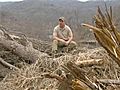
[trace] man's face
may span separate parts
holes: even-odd
[[[59,22],[60,28],[64,28],[65,24],[66,23],[62,20],[59,20]]]

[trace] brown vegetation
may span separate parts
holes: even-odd
[[[78,45],[77,49],[72,50],[68,51],[59,52],[56,57],[55,53],[51,53],[51,44],[49,44],[36,39],[26,37],[25,35],[19,36],[17,36],[6,31],[8,30],[2,26],[0,26],[0,54],[1,58],[0,59],[1,67],[6,69],[7,73],[2,75],[2,72],[0,75],[1,80],[0,85],[1,90],[119,90],[120,86],[120,79],[119,81],[120,75],[120,71],[119,40],[119,33],[116,28],[113,22],[112,14],[112,10],[110,6],[110,12],[108,12],[107,6],[106,9],[106,14],[104,15],[99,7],[98,6],[98,11],[96,15],[95,16],[95,26],[94,26],[87,24],[82,24],[82,25],[90,28],[93,32],[97,41],[103,47],[98,47],[96,42],[91,41],[79,42]],[[86,43],[88,47],[85,47]],[[82,43],[83,45],[84,47],[82,47]],[[94,47],[97,46],[97,48]]]

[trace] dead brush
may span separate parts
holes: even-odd
[[[45,77],[44,74],[50,73],[51,74],[57,73],[55,72],[60,69],[61,69],[61,65],[63,65],[69,61],[73,60],[72,61],[74,62],[78,60],[81,60],[82,62],[82,58],[85,54],[86,58],[86,60],[88,59],[95,58],[93,59],[100,57],[101,59],[101,56],[107,60],[107,59],[110,59],[107,54],[108,53],[103,53],[104,51],[103,49],[97,48],[99,49],[89,50],[85,53],[80,54],[80,53],[77,55],[67,55],[57,58],[52,58],[46,57],[36,61],[37,62],[31,65],[27,64],[23,64],[23,66],[20,70],[16,71],[13,72],[6,76],[0,83],[0,88],[3,90],[59,90],[58,87],[58,83],[61,83],[58,80],[54,79],[50,79]],[[102,66],[98,66],[84,67],[83,68],[86,72],[87,77],[93,82],[95,82],[96,79],[104,78],[108,79],[109,78],[119,79],[120,75],[119,72],[120,68],[116,64],[113,60],[113,62],[109,62],[109,60],[108,61],[108,62],[103,64]],[[116,85],[112,85],[111,87],[108,85],[107,86],[99,82],[98,81],[98,85],[100,85],[104,88],[107,88],[109,86],[109,88],[112,88],[116,87]],[[111,89],[105,89],[108,90],[113,90]],[[114,67],[113,65],[114,63]]]
[[[2,80],[0,85],[3,85],[4,87],[2,87],[2,90],[41,90],[42,88],[44,88],[49,85],[48,83],[50,83],[51,82],[52,83],[52,81],[54,81],[54,80],[48,80],[44,78],[44,76],[42,76],[45,72],[52,72],[52,70],[50,70],[51,66],[50,67],[47,67],[47,66],[46,67],[44,66],[43,67],[41,66],[42,65],[41,63],[43,63],[43,62],[40,63],[40,62],[37,62],[35,64],[29,65],[27,64],[23,66],[24,67],[17,71],[15,71],[11,73],[4,78],[3,81]],[[44,61],[45,65],[48,63]],[[47,83],[46,80],[49,82]],[[39,63],[39,64],[38,63]],[[44,82],[43,82],[44,81]],[[47,84],[48,84],[48,85]]]

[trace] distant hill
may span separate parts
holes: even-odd
[[[86,28],[83,28],[79,25],[84,22],[91,23],[93,22],[93,18],[92,20],[93,15],[95,15],[97,6],[103,6],[104,9],[104,5],[106,3],[101,1],[96,1],[82,2],[75,0],[26,0],[21,2],[7,3],[0,3],[0,23],[5,26],[11,30],[15,32],[21,32],[29,36],[29,37],[33,37],[44,40],[50,40],[50,37],[52,33],[54,26],[56,26],[58,21],[57,20],[60,16],[64,16],[66,18],[67,22],[67,23],[72,29],[75,35],[75,39],[78,40],[85,39],[89,39],[93,38],[92,33],[87,30],[83,30]],[[108,6],[112,5],[116,11],[120,5],[120,1],[118,0],[115,1],[108,1],[106,2]],[[118,15],[118,12],[114,14]]]

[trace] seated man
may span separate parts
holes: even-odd
[[[70,27],[65,24],[65,21],[64,17],[60,17],[59,19],[59,23],[54,29],[53,34],[53,38],[52,51],[57,51],[58,50],[58,46],[68,46],[72,44],[76,46],[76,42],[72,41],[73,39],[73,34],[70,28]]]

